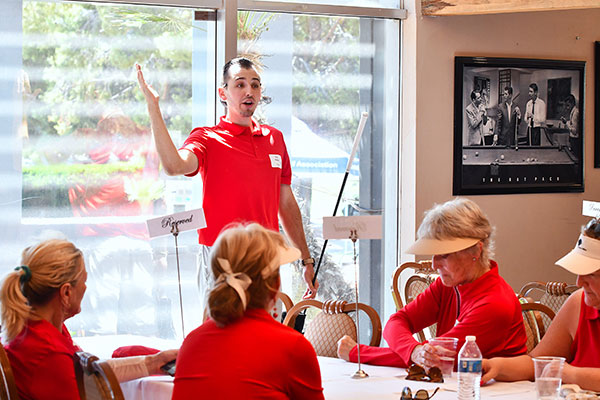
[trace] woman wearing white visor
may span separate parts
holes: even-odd
[[[372,347],[361,345],[360,352],[362,362],[378,365],[405,367],[413,363],[429,368],[441,365],[440,356],[457,356],[444,348],[415,340],[413,334],[436,323],[438,336],[455,337],[459,339],[458,348],[462,346],[467,335],[476,335],[478,344],[484,357],[521,355],[526,353],[526,337],[519,303],[511,287],[499,276],[497,263],[492,260],[492,228],[487,218],[475,203],[467,199],[459,198],[434,207],[426,213],[417,233],[418,240],[405,252],[418,255],[432,255],[433,267],[441,276],[413,301],[391,316],[384,330],[383,335],[390,348]],[[338,341],[338,357],[356,362],[356,343],[347,336]]]
[[[584,389],[600,391],[600,220],[594,219],[587,224],[579,238],[574,249],[565,256],[556,262],[556,264],[577,275],[577,284],[581,289],[571,295],[562,306],[540,343],[532,351],[529,355],[511,358],[494,358],[483,362],[484,374],[481,381],[487,382],[491,379],[509,381],[528,379],[534,380],[534,369],[532,357],[545,356],[560,356],[566,359],[562,374],[563,383],[577,384]]]

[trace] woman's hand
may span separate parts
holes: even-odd
[[[495,358],[493,359],[482,359],[482,373],[481,384],[485,384],[496,377],[500,370],[501,359]]]
[[[417,345],[413,350],[411,355],[411,359],[414,363],[422,366],[428,370],[429,369],[435,366],[441,368],[442,364],[440,357],[450,357],[454,358],[456,355],[456,351],[445,348],[441,346],[435,346],[428,343],[422,345]]]
[[[178,354],[179,349],[168,350],[162,351],[153,355],[146,356],[145,362],[149,374],[152,375],[163,374],[167,373],[159,368],[167,363],[176,359]]]
[[[345,360],[345,361],[349,361],[349,353],[357,344],[350,336],[344,335],[337,343],[337,353],[338,357]]]

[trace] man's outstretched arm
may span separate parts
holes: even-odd
[[[198,169],[198,158],[190,151],[184,150],[178,151],[169,134],[159,106],[159,96],[156,90],[145,81],[140,65],[136,63],[135,66],[137,73],[137,77],[140,88],[145,97],[150,118],[153,135],[157,152],[164,169],[167,175],[182,175],[192,173]]]

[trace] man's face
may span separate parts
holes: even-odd
[[[531,100],[535,100],[537,97],[537,92],[535,92],[533,88],[530,87],[528,91],[528,95]]]
[[[226,87],[219,88],[219,96],[227,105],[228,118],[234,122],[238,119],[251,117],[254,113],[262,96],[262,91],[260,77],[254,68],[246,69],[236,64],[231,67],[229,71],[229,78],[226,83]]]
[[[508,90],[504,90],[503,93],[503,97],[505,102],[511,102],[512,98],[512,94],[510,94]]]
[[[479,106],[481,104],[482,100],[481,93],[477,92],[475,94],[475,99],[474,97],[473,103],[477,106]]]

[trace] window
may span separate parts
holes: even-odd
[[[361,113],[366,110],[370,115],[358,154],[345,187],[337,215],[357,215],[361,212],[382,213],[384,205],[384,192],[395,191],[393,184],[385,187],[384,149],[396,135],[397,126],[387,126],[380,121],[397,119],[398,105],[393,100],[398,88],[397,53],[386,53],[386,46],[398,46],[398,22],[362,17],[333,17],[244,11],[239,13],[238,32],[238,52],[256,58],[264,65],[263,80],[266,94],[273,102],[262,107],[259,116],[285,133],[294,176],[292,184],[306,221],[307,239],[315,258],[320,254],[322,243],[322,217],[332,215],[356,132]],[[354,275],[352,242],[348,240],[330,240],[319,274],[320,288],[319,298],[354,301]],[[380,240],[359,242],[361,277],[365,278],[361,290],[361,298],[378,309],[382,304],[382,245]],[[282,278],[283,291],[299,300],[305,289],[300,272]],[[292,272],[288,269],[281,269],[284,274]],[[380,107],[388,101],[389,107]]]
[[[174,239],[170,236],[149,240],[146,233],[145,220],[154,216],[200,207],[202,190],[199,178],[169,177],[162,173],[154,148],[145,104],[137,85],[133,64],[141,63],[147,80],[161,93],[161,109],[176,145],[180,145],[194,126],[212,125],[223,110],[214,98],[222,61],[217,58],[223,43],[214,6],[195,8],[94,3],[9,0],[5,6],[8,18],[0,20],[1,45],[0,103],[1,141],[0,168],[4,181],[2,192],[2,220],[0,272],[6,273],[18,265],[21,250],[42,238],[62,236],[74,242],[85,253],[89,286],[82,305],[83,312],[68,321],[68,328],[77,335],[112,334],[135,334],[169,339],[182,337]],[[240,10],[240,18],[238,51],[256,53],[264,63],[263,81],[272,102],[261,109],[259,116],[285,133],[294,175],[293,186],[306,220],[310,249],[320,249],[322,217],[332,213],[361,111],[371,114],[337,215],[350,215],[364,210],[386,214],[386,234],[396,231],[399,67],[399,20],[361,16],[321,16]],[[393,234],[382,241],[360,241],[361,301],[382,308],[384,264],[394,268],[396,249],[383,244],[397,239]],[[327,262],[319,273],[323,297],[344,297],[351,301],[354,278],[351,241],[330,241]],[[196,287],[197,234],[191,232],[178,236],[186,334],[203,319]],[[284,290],[297,301],[305,288],[296,268],[283,269]],[[397,2],[392,0],[378,6],[397,7]]]

